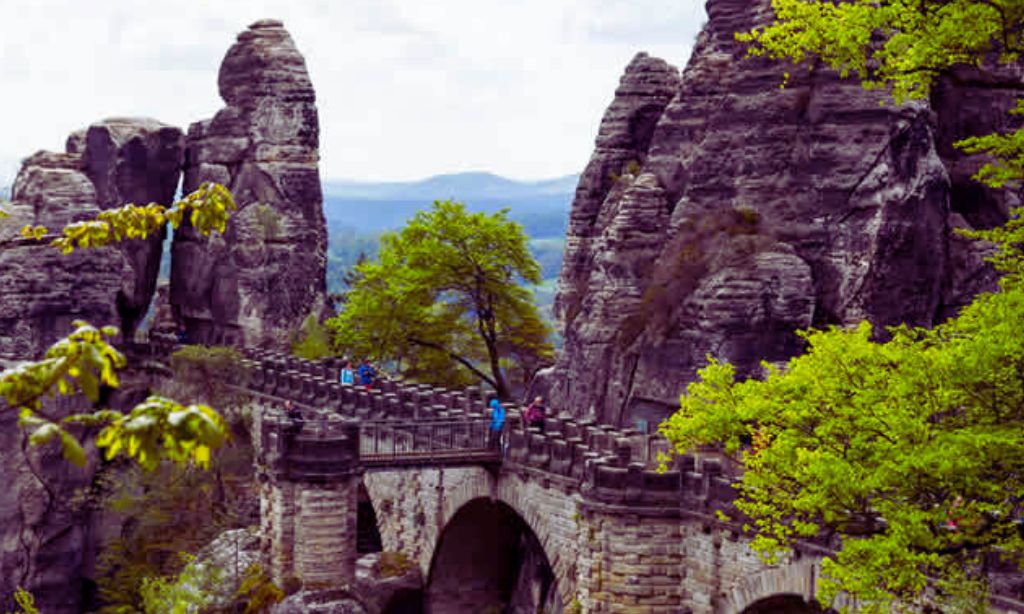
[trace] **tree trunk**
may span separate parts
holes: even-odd
[[[496,344],[492,339],[485,336],[485,343],[489,358],[489,362],[496,393],[500,400],[507,401],[511,399],[511,392],[505,376],[500,367],[500,358]]]

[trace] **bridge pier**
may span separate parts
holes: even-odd
[[[362,478],[358,455],[358,426],[342,421],[327,423],[307,423],[298,433],[290,421],[274,415],[268,415],[263,418],[260,430],[260,498],[263,545],[272,578],[280,587],[297,582],[308,588],[337,587],[354,582],[357,554],[357,494]]]

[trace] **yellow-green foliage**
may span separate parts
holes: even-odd
[[[284,591],[275,585],[265,572],[260,564],[255,563],[246,569],[244,578],[235,594],[235,603],[244,604],[243,614],[255,614],[266,611],[273,605],[284,599],[285,595]]]
[[[974,178],[992,187],[1001,187],[1009,185],[1019,185],[1024,174],[1024,129],[1009,132],[973,137],[960,141],[957,145],[968,153],[983,153],[992,156],[995,160],[981,167]],[[1024,115],[1024,100],[1018,100],[1017,107],[1009,113],[1016,115]]]
[[[101,247],[129,239],[143,239],[171,224],[175,229],[180,226],[187,212],[192,226],[205,236],[214,231],[224,232],[229,215],[237,208],[230,191],[217,183],[203,183],[198,189],[169,207],[154,202],[144,206],[131,204],[101,212],[96,219],[72,223],[63,228],[62,235],[52,240],[50,244],[67,254],[78,248]],[[43,239],[49,232],[45,226],[24,226],[21,234],[28,238]]]
[[[113,467],[107,464],[95,481],[94,491],[100,495],[99,505],[122,520],[124,526],[117,538],[105,545],[97,565],[100,596],[109,609],[124,608],[142,609],[144,578],[170,578],[181,573],[186,562],[178,554],[182,552],[197,552],[223,531],[251,525],[259,512],[253,502],[252,450],[238,424],[231,423],[236,436],[213,460],[208,470],[164,462],[151,473],[132,466]]]
[[[937,76],[957,65],[980,66],[987,62],[1015,63],[1024,49],[1024,4],[1019,0],[857,0],[845,2],[826,0],[772,0],[777,19],[768,26],[737,35],[738,40],[750,43],[750,54],[811,64],[820,60],[838,70],[843,76],[856,75],[866,88],[889,88],[897,101],[913,98],[926,98]],[[976,178],[997,188],[1010,182],[1018,183],[1024,174],[1024,130],[968,138],[957,145],[971,153],[987,153],[997,160],[982,167]]]
[[[117,387],[119,383],[115,370],[124,365],[125,359],[107,340],[117,334],[113,328],[97,329],[82,321],[76,321],[74,332],[52,345],[42,360],[23,363],[0,374],[0,392],[9,407],[19,411],[21,425],[31,431],[30,442],[35,445],[59,440],[65,458],[76,465],[85,466],[86,457],[83,447],[70,429],[74,426],[97,427],[101,429],[95,441],[109,459],[123,452],[149,470],[154,468],[162,456],[181,462],[192,461],[204,466],[209,464],[211,450],[223,444],[226,433],[224,423],[215,411],[204,405],[184,405],[160,396],[151,396],[126,414],[106,409],[59,418],[50,415],[44,410],[43,398],[49,396],[83,394],[94,403],[99,400],[100,386]]]
[[[1024,18],[1024,5],[1018,0],[858,0],[841,3],[818,0],[772,0],[777,18],[773,24],[737,35],[738,40],[751,43],[751,54],[811,63],[819,58],[846,76],[855,75],[869,88],[890,88],[898,100],[926,97],[933,82],[940,72],[958,64],[979,65],[994,51],[1004,63],[1016,62],[1022,47],[1021,23]]]
[[[961,603],[972,595],[971,612],[984,608],[987,584],[985,561],[993,557],[1024,563],[1024,536],[1019,526],[1024,513],[1024,281],[1024,222],[1021,208],[1004,228],[972,233],[998,245],[993,261],[1004,274],[998,293],[980,295],[955,318],[931,330],[895,327],[888,342],[873,341],[871,324],[803,333],[810,349],[781,370],[771,369],[766,379],[736,382],[733,366],[712,360],[681,398],[681,410],[660,427],[680,452],[708,444],[721,446],[744,465],[737,508],[749,517],[757,534],[753,547],[772,561],[796,540],[833,530],[842,540],[838,553],[824,562],[820,597],[827,602],[842,590],[857,598],[863,611],[886,612],[897,609],[921,611],[931,585],[939,589],[937,600]]]
[[[380,578],[385,578],[403,575],[413,568],[414,563],[410,557],[403,552],[394,552],[386,551],[380,553],[380,558],[377,565],[377,572]]]
[[[16,589],[14,596],[15,602],[18,607],[18,611],[9,613],[7,614],[40,614],[38,609],[35,605],[35,600],[33,595],[20,587]]]
[[[303,321],[296,335],[298,339],[292,346],[292,353],[297,356],[309,360],[319,360],[333,356],[330,339],[330,333],[314,314],[310,314]]]
[[[583,610],[582,605],[578,597],[575,597],[565,610],[566,614],[583,614]]]
[[[238,390],[247,384],[248,374],[242,365],[243,355],[237,350],[231,347],[190,345],[179,349],[172,354],[170,364],[174,377],[174,384],[183,387],[183,392],[191,397],[204,400],[223,409],[234,408],[242,404],[247,397],[245,393]]]
[[[6,401],[6,408],[18,410],[21,426],[31,431],[30,442],[36,445],[59,440],[65,458],[81,467],[87,461],[82,445],[69,427],[101,428],[96,443],[110,459],[122,452],[148,469],[155,468],[163,456],[179,462],[194,462],[205,467],[209,464],[211,451],[222,444],[226,438],[225,424],[216,411],[205,405],[184,405],[163,396],[151,396],[127,414],[102,408],[61,418],[48,414],[43,403],[44,397],[82,394],[95,404],[99,402],[101,386],[118,387],[116,370],[124,366],[126,360],[108,341],[118,333],[112,326],[97,328],[84,321],[74,321],[75,330],[49,348],[42,360],[24,362],[0,374],[0,394]],[[202,234],[224,230],[228,217],[235,207],[230,191],[217,184],[204,183],[199,189],[169,207],[153,204],[142,207],[131,205],[102,212],[97,219],[70,224],[51,244],[68,254],[75,249],[103,246],[127,239],[144,237],[169,223],[177,228],[189,211],[191,224]],[[48,235],[46,227],[23,227],[23,235],[38,239]]]
[[[222,575],[220,570],[204,565],[195,565],[193,555],[183,554],[184,568],[175,576],[144,578],[141,583],[140,592],[142,600],[142,611],[146,614],[188,614],[201,611],[213,602],[214,594]]]
[[[640,162],[634,159],[627,162],[622,166],[621,173],[609,172],[609,178],[614,182],[619,182],[627,178],[635,179],[639,174],[642,169]]]

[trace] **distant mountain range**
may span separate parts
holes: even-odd
[[[400,227],[419,210],[428,208],[434,200],[452,199],[465,203],[470,210],[492,212],[508,207],[510,217],[524,225],[528,235],[535,237],[563,236],[578,177],[574,175],[538,181],[518,181],[485,172],[467,172],[434,176],[423,180],[406,182],[372,182],[341,180],[326,180],[322,182],[325,213],[329,226],[337,225],[348,226],[360,232],[377,232]]]
[[[324,194],[333,198],[352,199],[395,200],[422,199],[441,200],[450,198],[468,201],[482,199],[486,200],[528,198],[543,196],[573,194],[578,180],[578,175],[569,175],[552,179],[533,181],[517,181],[486,172],[465,172],[433,176],[419,181],[397,182],[370,182],[343,180],[327,180],[322,183]]]

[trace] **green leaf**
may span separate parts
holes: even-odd
[[[84,468],[87,462],[86,453],[77,439],[69,433],[61,429],[60,436],[62,447],[62,453],[64,458],[76,466]]]
[[[32,445],[42,445],[49,442],[57,436],[61,436],[63,432],[58,425],[51,423],[44,423],[35,430],[31,435],[28,442]]]
[[[471,213],[460,202],[436,201],[430,210],[418,212],[400,232],[382,235],[378,261],[358,264],[341,314],[326,323],[335,335],[334,346],[348,354],[402,363],[405,376],[440,385],[459,386],[485,381],[506,396],[510,388],[500,363],[511,360],[525,379],[552,359],[553,351],[548,339],[550,332],[541,319],[529,293],[519,286],[522,282],[539,283],[539,267],[530,253],[522,227],[506,218],[506,211],[493,214]]]

